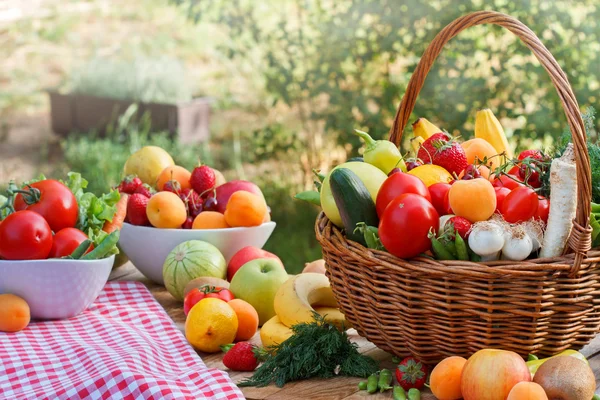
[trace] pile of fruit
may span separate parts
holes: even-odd
[[[414,138],[410,141],[414,157],[404,160],[396,146],[387,140],[373,140],[365,132],[356,131],[367,143],[363,158],[356,158],[336,167],[326,176],[317,172],[317,191],[300,193],[295,197],[320,205],[330,221],[344,230],[347,237],[370,248],[387,251],[400,258],[426,256],[441,260],[493,261],[498,259],[519,261],[532,257],[552,257],[561,255],[566,245],[575,214],[577,193],[574,152],[569,144],[560,157],[552,159],[538,150],[525,150],[514,158],[500,123],[489,109],[477,112],[474,138],[461,143],[423,118],[413,124]]]
[[[233,227],[247,227],[258,226],[270,220],[270,213],[262,192],[254,183],[241,180],[227,182],[221,173],[217,170],[205,165],[199,165],[190,172],[183,167],[175,165],[170,155],[162,149],[154,146],[147,146],[131,155],[124,168],[126,176],[118,187],[118,191],[129,196],[126,221],[132,225],[147,226],[168,229],[219,229]]]

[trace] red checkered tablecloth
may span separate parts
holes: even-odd
[[[38,322],[33,322],[23,331],[16,333],[0,333],[0,399],[164,399],[244,399],[243,395],[224,371],[208,368],[190,346],[182,334],[144,285],[138,282],[109,282],[94,304],[89,309],[78,316],[67,320]]]

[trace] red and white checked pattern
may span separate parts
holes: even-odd
[[[16,333],[0,333],[0,399],[52,399],[240,399],[244,396],[224,371],[207,368],[172,321],[143,284],[136,282],[109,282],[93,305],[79,316],[67,320],[39,322],[33,322],[23,331]]]

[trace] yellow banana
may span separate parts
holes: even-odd
[[[275,296],[274,303],[274,309],[281,322],[288,327],[303,322],[310,322],[314,320],[313,315],[314,307],[319,306],[337,308],[337,303],[333,295],[328,278],[324,275],[319,273],[303,273],[287,280],[278,290]]]
[[[499,154],[504,152],[508,158],[513,158],[513,153],[510,147],[501,124],[490,109],[484,109],[477,112],[475,124],[475,137],[483,139],[490,143]]]
[[[415,154],[415,158],[416,157],[420,148],[422,144],[426,140],[421,136],[416,136],[411,139],[410,138],[410,143],[413,150]]]
[[[421,117],[415,121],[412,125],[414,137],[418,136],[423,138],[423,140],[427,140],[431,136],[437,133],[443,132],[442,130],[436,126],[426,119]]]

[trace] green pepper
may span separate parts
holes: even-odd
[[[406,172],[406,166],[398,147],[393,143],[387,140],[375,140],[367,133],[359,130],[355,130],[355,133],[364,140],[366,147],[365,151],[363,155],[364,161],[382,170],[385,174],[389,174],[394,168],[399,168],[404,172]]]
[[[367,392],[370,394],[377,392],[379,379],[378,373],[374,373],[368,378],[367,383]]]
[[[464,240],[458,233],[459,232],[455,232],[455,243],[458,259],[461,260],[465,261],[469,260],[469,257],[467,248],[466,244]]]
[[[439,260],[455,260],[455,258],[445,246],[436,238],[434,234],[430,234],[429,237],[431,241],[432,245],[432,249],[436,259]]]
[[[320,193],[316,191],[305,191],[295,195],[294,198],[300,200],[319,206],[321,205],[320,197]]]
[[[391,384],[393,379],[391,371],[387,369],[382,369],[380,372],[378,383],[378,387],[381,393],[392,388]]]
[[[367,388],[367,381],[362,381],[358,383],[358,389],[361,390],[366,390]]]
[[[100,259],[104,257],[117,245],[120,235],[120,230],[115,230],[110,234],[103,239],[102,241],[95,249],[81,257],[82,260],[89,260]]]
[[[421,394],[419,390],[415,388],[411,388],[408,392],[408,400],[420,400],[421,398]]]
[[[393,400],[405,400],[407,399],[405,390],[400,386],[394,386],[393,391]]]

